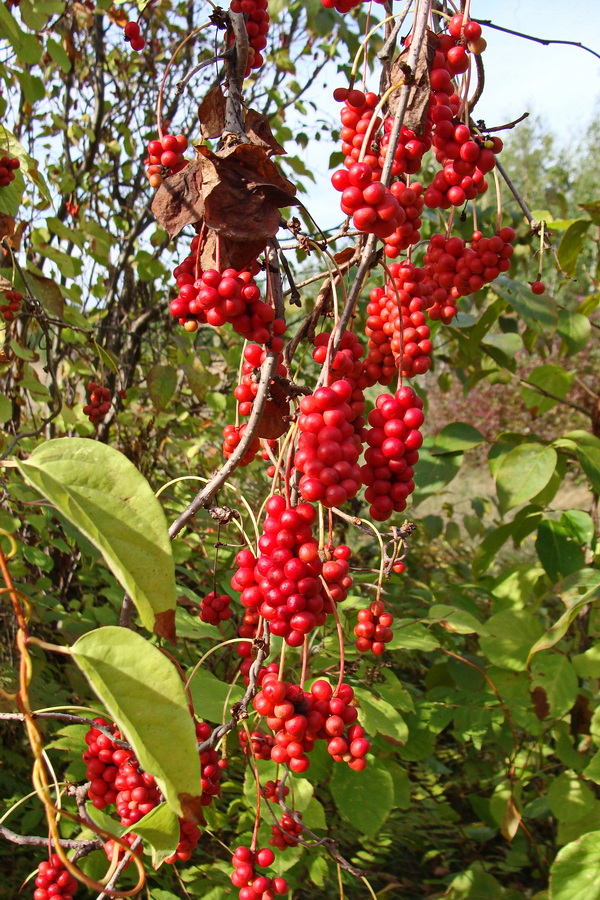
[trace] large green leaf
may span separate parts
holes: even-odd
[[[600,450],[596,446],[588,445],[578,446],[576,451],[578,459],[583,470],[590,481],[594,492],[600,494]]]
[[[177,385],[177,374],[174,368],[168,365],[156,365],[149,369],[147,376],[148,393],[156,409],[160,411],[166,409]]]
[[[189,710],[189,702],[180,673],[168,657],[139,634],[117,626],[107,626],[85,634],[72,647],[73,658],[90,683],[94,691],[131,745],[142,768],[153,775],[169,806],[178,815],[201,819],[200,792],[200,767],[194,722]]]
[[[560,595],[563,602],[567,608],[565,612],[543,636],[538,639],[529,652],[528,663],[537,652],[553,647],[566,633],[572,621],[582,608],[600,597],[600,571],[594,569],[586,568],[576,572],[554,587],[552,593]]]
[[[145,627],[171,640],[175,639],[174,620],[176,597],[174,566],[164,513],[148,482],[122,453],[102,443],[87,439],[65,438],[46,442],[34,451],[28,460],[16,463],[23,475],[100,550],[108,566],[135,604]]]
[[[242,698],[243,694],[242,687],[234,686],[218,680],[214,675],[207,670],[201,668],[195,673],[190,686],[195,713],[200,717],[214,723],[220,723],[225,719],[229,718],[230,708]]]
[[[573,221],[564,234],[559,245],[557,256],[560,265],[566,274],[572,277],[575,273],[578,259],[584,244],[588,230],[592,223],[591,219],[586,218]]]
[[[574,377],[561,366],[548,364],[539,366],[531,372],[527,378],[527,384],[522,389],[523,400],[528,409],[534,409],[540,414],[553,408],[567,395]],[[527,385],[532,385],[553,394],[557,399],[545,396]]]
[[[482,443],[485,439],[479,430],[467,423],[461,422],[451,423],[444,427],[436,437],[431,451],[432,455],[438,455],[448,453],[453,453],[470,449]]]
[[[525,443],[513,448],[502,460],[496,472],[496,482],[497,492],[501,507],[506,511],[525,502],[538,494],[548,484],[556,466],[557,458],[556,451],[551,447],[535,443]]]
[[[501,277],[494,282],[493,287],[494,292],[507,301],[528,326],[537,333],[553,334],[556,328],[558,312],[555,300],[546,293],[542,295],[535,295],[526,286],[505,277]]]
[[[569,659],[555,651],[540,654],[533,659],[532,670],[533,677],[532,688],[539,688],[543,689],[550,708],[550,713],[554,718],[558,718],[566,714],[574,705],[578,691],[578,681],[576,672]]]
[[[525,669],[530,649],[540,637],[543,630],[541,623],[529,612],[517,609],[503,611],[492,616],[486,623],[489,635],[481,637],[480,645],[483,652],[492,663],[500,668],[519,671]]]
[[[366,689],[356,687],[355,694],[360,703],[359,714],[359,720],[369,735],[379,733],[389,737],[400,743],[405,743],[408,737],[408,727],[402,718],[390,703],[376,696]]]
[[[355,772],[344,764],[336,764],[331,781],[331,793],[338,811],[346,819],[360,832],[373,839],[394,807],[394,785],[391,773],[380,767],[369,766],[366,772]]]
[[[558,854],[551,868],[549,886],[549,900],[600,900],[600,880],[598,876],[600,869],[600,830],[586,834],[564,847]]]
[[[589,319],[581,313],[565,309],[559,311],[557,331],[564,341],[567,348],[570,353],[576,353],[583,349],[588,343],[591,332],[591,325]]]
[[[549,578],[554,582],[575,572],[584,567],[585,561],[583,550],[563,523],[551,520],[544,520],[539,524],[535,546],[538,556]]]
[[[167,803],[161,803],[140,820],[132,825],[128,830],[140,836],[151,848],[153,868],[157,869],[165,859],[172,855],[176,850],[180,836],[180,825],[178,817]]]

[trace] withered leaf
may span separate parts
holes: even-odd
[[[262,148],[251,144],[238,144],[217,155],[204,146],[198,147],[198,158],[179,173],[168,177],[157,191],[152,206],[154,215],[171,237],[176,236],[186,224],[195,224],[204,219],[205,224],[223,237],[242,243],[263,244],[276,233],[281,219],[280,208],[296,204],[295,186],[284,177]]]
[[[14,233],[15,224],[15,220],[13,217],[3,213],[0,213],[0,240],[6,237],[11,237]]]
[[[533,690],[531,693],[531,698],[534,708],[535,713],[538,719],[543,721],[550,713],[550,708],[545,690],[542,686],[538,685]]]
[[[403,124],[418,135],[422,135],[424,131],[430,98],[430,81],[429,74],[432,67],[437,41],[436,35],[428,29],[424,40],[420,48],[410,90],[408,104]],[[409,48],[406,48],[393,62],[390,75],[392,84],[402,81],[407,63]],[[394,91],[389,100],[390,115],[394,115],[398,106],[399,91]]]
[[[116,7],[112,5],[107,12],[107,17],[114,23],[123,29],[126,26],[129,20],[126,11],[121,7]]]
[[[273,135],[271,129],[268,119],[264,115],[253,109],[249,109],[246,115],[245,122],[245,129],[248,136],[253,144],[264,148],[274,155],[286,153],[285,149],[279,144]]]
[[[265,249],[265,240],[251,241],[240,241],[219,235],[213,230],[207,230],[201,254],[200,267],[203,271],[216,267],[216,262],[218,258],[221,271],[227,268],[233,268],[240,271],[257,258]],[[220,243],[217,251],[217,239]]]
[[[225,112],[226,102],[220,84],[215,87],[206,94],[198,109],[198,114],[200,122],[200,130],[203,138],[206,140],[214,139],[220,137],[225,127]]]
[[[270,397],[265,404],[262,417],[259,422],[257,432],[257,436],[261,438],[274,440],[284,434],[289,429],[289,398],[283,388],[274,381],[270,386]]]

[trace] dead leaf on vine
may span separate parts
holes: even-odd
[[[296,204],[294,185],[284,177],[262,148],[251,144],[238,144],[217,155],[204,146],[198,148],[198,157],[178,174],[168,177],[157,191],[152,206],[152,212],[172,239],[188,224],[196,224],[202,221],[221,236],[242,243],[263,244],[277,233],[281,219],[280,208]]]
[[[200,267],[203,271],[214,268],[218,258],[221,269],[233,268],[240,272],[264,251],[266,242],[262,240],[253,241],[240,241],[218,235],[212,230],[208,230],[201,254]],[[217,239],[220,243],[217,249]]]
[[[285,150],[277,141],[273,135],[271,129],[268,119],[256,110],[249,109],[246,115],[245,122],[245,128],[248,136],[253,144],[264,148],[272,154],[277,155],[286,154]]]
[[[545,690],[542,686],[538,685],[533,690],[531,693],[531,697],[535,713],[538,719],[542,721],[550,714],[550,708]]]
[[[220,137],[225,127],[225,112],[226,102],[220,84],[208,92],[200,104],[198,110],[198,114],[200,122],[200,129],[203,139],[208,140]]]
[[[126,26],[129,20],[128,16],[123,7],[115,7],[113,4],[106,13],[110,21],[122,28]]]
[[[83,30],[91,27],[94,20],[94,12],[80,2],[75,2],[73,5],[73,11],[77,25]]]
[[[9,238],[13,236],[15,228],[15,219],[11,216],[1,213],[0,214],[0,241],[6,237]]]
[[[286,433],[289,427],[289,415],[290,411],[289,402],[289,397],[281,386],[274,381],[269,388],[270,397],[265,404],[263,414],[259,422],[257,432],[257,436],[261,438],[274,440]]]
[[[432,31],[427,30],[425,39],[420,48],[410,90],[408,104],[404,120],[404,126],[419,135],[423,134],[425,126],[430,99],[430,79],[429,74],[432,67],[437,41],[436,35]],[[393,61],[390,78],[393,84],[404,81],[409,49],[408,47]],[[389,102],[390,113],[394,115],[398,105],[398,90],[391,95]]]
[[[337,264],[341,265],[349,261],[355,256],[356,250],[354,246],[344,248],[342,251],[334,254],[334,259]]]

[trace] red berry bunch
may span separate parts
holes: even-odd
[[[382,119],[378,116],[371,129],[370,124],[379,101],[379,97],[372,92],[364,93],[356,89],[338,88],[334,93],[334,99],[338,101],[345,101],[340,114],[342,149],[346,157],[344,163],[346,168],[353,166],[360,158],[363,148],[366,132],[370,132],[371,145],[366,147],[362,160],[374,173],[374,180],[379,180],[381,173],[378,156],[379,150],[376,139],[376,134],[381,124]],[[347,185],[342,186],[337,183],[342,177],[341,172],[335,172],[332,176],[332,184],[338,190],[344,190]]]
[[[399,367],[404,378],[426,373],[431,365],[432,344],[426,316],[423,311],[429,303],[421,294],[426,293],[423,270],[407,262],[402,264],[391,264],[390,271],[394,280],[387,283],[385,289],[377,288],[371,291],[365,330],[369,340],[365,372],[370,384],[377,382],[388,385]]]
[[[211,804],[213,799],[220,791],[220,782],[223,772],[227,767],[227,761],[219,757],[218,753],[214,748],[209,748],[202,751],[200,755],[202,796],[201,801],[202,805],[206,806]],[[211,735],[211,728],[209,724],[204,722],[196,723],[196,735],[198,742],[205,742]]]
[[[351,704],[354,698],[353,688],[346,684],[340,685],[335,697],[331,685],[323,680],[316,681],[308,693],[298,686],[279,680],[277,673],[269,673],[264,679],[261,689],[254,698],[254,707],[259,714],[267,717],[267,724],[275,733],[275,745],[271,751],[271,759],[279,764],[287,763],[292,771],[300,774],[311,766],[307,754],[311,752],[317,739],[326,739],[328,751],[336,761],[345,761],[353,768],[360,771],[367,765],[365,757],[370,747],[369,741],[364,739],[364,730],[355,724],[358,714],[356,708]]]
[[[126,851],[120,844],[112,840],[108,840],[104,845],[104,850],[111,863],[116,856],[117,863],[123,857]],[[137,856],[141,856],[143,849],[141,843],[135,850],[131,849],[138,837],[133,833],[129,833],[121,836],[121,842],[130,847],[130,852]],[[128,869],[132,860],[128,860],[124,868]]]
[[[345,13],[360,5],[361,0],[321,0],[323,6],[328,9],[335,9],[340,13]],[[385,0],[375,0],[379,3],[385,3]]]
[[[289,891],[288,883],[281,877],[270,877],[256,873],[256,868],[267,868],[275,861],[274,852],[269,848],[263,848],[254,852],[248,847],[239,845],[234,852],[233,859],[234,871],[231,875],[231,881],[234,886],[240,888],[239,895],[239,900],[273,900],[274,895],[283,895]]]
[[[7,303],[0,305],[0,313],[6,323],[13,321],[15,314],[19,312],[23,297],[22,292],[10,290],[5,292],[5,299]]]
[[[423,136],[418,136],[415,132],[403,125],[401,129],[397,148],[394,155],[391,172],[393,177],[399,177],[404,174],[415,174],[420,170],[423,155],[431,146],[431,122],[428,118]],[[387,117],[382,128],[384,132],[380,141],[380,151],[378,160],[379,166],[383,169],[394,121],[394,117]]]
[[[379,169],[376,173],[366,161],[353,163],[348,169],[338,169],[331,181],[336,189],[341,192],[341,210],[347,215],[352,216],[355,229],[366,233],[373,233],[382,239],[389,237],[405,223],[405,213],[392,190],[386,187],[378,180]]]
[[[360,469],[358,462],[362,447],[351,420],[352,412],[349,402],[352,398],[353,390],[351,380],[341,378],[327,387],[318,388],[313,394],[303,397],[300,403],[299,432],[298,449],[294,458],[294,465],[302,475],[299,484],[299,490],[302,497],[311,502],[319,500],[328,508],[339,506],[356,495],[360,487]]]
[[[148,156],[145,162],[147,166],[146,175],[152,188],[157,188],[162,184],[165,176],[179,172],[186,166],[188,161],[183,156],[188,147],[188,141],[184,134],[175,135],[166,134],[159,140],[155,139],[148,143]]]
[[[279,803],[280,781],[269,780],[263,785],[261,785],[261,795],[270,802],[275,803]],[[284,785],[282,792],[282,796],[284,799],[288,795],[290,790],[288,786]]]
[[[381,655],[385,649],[385,644],[392,640],[393,634],[391,627],[394,620],[393,615],[385,610],[385,604],[380,599],[372,602],[368,608],[359,610],[358,615],[358,623],[353,630],[356,637],[356,647],[359,652],[371,651],[375,655]]]
[[[424,204],[423,193],[423,186],[417,182],[412,182],[409,187],[402,181],[392,183],[390,190],[397,200],[404,215],[404,220],[385,240],[384,252],[387,257],[396,258],[402,250],[408,249],[412,245],[418,242],[420,238],[421,216]]]
[[[515,240],[515,230],[507,226],[490,238],[486,238],[478,231],[473,233],[469,248],[461,238],[453,237],[447,239],[441,234],[432,235],[424,259],[424,270],[438,290],[434,290],[431,296],[434,302],[427,311],[430,319],[439,319],[448,324],[456,313],[456,302],[459,297],[475,292],[498,277],[500,273],[508,271],[511,265],[510,260],[514,252],[511,242]]]
[[[284,813],[281,817],[278,823],[272,826],[269,844],[282,851],[290,847],[294,847],[298,845],[298,839],[302,833],[301,817],[301,813],[295,813],[296,818],[288,813]]]
[[[233,453],[240,442],[247,427],[246,424],[240,426],[236,426],[229,424],[224,427],[223,432],[224,439],[222,447],[223,456],[228,459]],[[246,453],[239,464],[242,468],[253,462],[260,448],[260,438],[254,437]]]
[[[124,36],[126,41],[130,43],[131,48],[135,51],[140,51],[145,47],[146,43],[144,38],[141,34],[141,30],[139,24],[136,22],[127,22],[124,28]]]
[[[180,818],[180,839],[176,849],[173,854],[166,858],[164,862],[168,864],[173,864],[177,862],[183,862],[188,861],[197,845],[202,832],[199,827],[193,823]]]
[[[423,438],[419,430],[425,419],[422,410],[423,402],[409,386],[402,386],[395,395],[383,394],[377,398],[375,409],[370,412],[368,419],[370,427],[365,429],[365,439],[370,448],[365,452],[365,463],[361,468],[363,483],[366,487],[365,500],[370,503],[370,516],[377,521],[385,521],[394,511],[400,512],[405,509],[408,496],[414,491],[413,468],[418,459],[418,450],[422,444]]]
[[[258,729],[252,732],[250,736],[250,749],[248,746],[248,735],[244,729],[240,729],[238,733],[239,738],[243,751],[247,755],[251,755],[257,759],[267,760],[271,759],[271,751],[275,744],[273,736],[265,733]]]
[[[347,330],[343,335],[338,349],[331,360],[330,368],[332,372],[340,378],[346,377],[350,379],[359,380],[363,370],[361,358],[364,354],[364,349],[355,333]],[[323,332],[315,336],[313,358],[318,364],[324,364],[328,356],[328,348],[331,338],[331,333]]]
[[[38,866],[38,874],[35,880],[36,889],[33,895],[34,900],[71,900],[78,886],[77,880],[70,874],[57,854],[52,854],[50,861],[41,861]]]
[[[6,155],[3,155],[0,159],[0,187],[5,187],[13,181],[15,177],[15,170],[20,169],[20,159]]]
[[[199,271],[196,256],[199,249],[199,236],[195,236],[190,245],[191,254],[173,270],[180,293],[170,304],[170,313],[190,332],[196,331],[200,323],[207,323],[216,327],[230,323],[238,334],[258,344],[265,344],[275,335],[281,342],[279,346],[275,345],[274,349],[282,349],[283,343],[280,336],[285,332],[285,322],[276,318],[274,308],[261,300],[260,291],[254,280],[252,272],[246,270],[239,272],[234,269],[226,269],[221,273],[213,269],[203,272]],[[258,271],[257,265],[253,270]]]
[[[220,621],[228,620],[232,616],[232,611],[230,607],[231,599],[228,595],[218,594],[214,591],[210,591],[201,601],[199,617],[204,622],[210,624],[216,624]]]
[[[112,405],[111,400],[111,393],[109,389],[91,381],[87,383],[87,388],[89,399],[89,403],[83,407],[83,412],[89,419],[92,424],[97,424],[110,410]]]
[[[261,51],[267,47],[267,40],[266,36],[268,32],[270,19],[268,12],[268,0],[230,0],[230,10],[235,13],[245,13],[246,29],[249,40],[249,57],[245,75],[249,75],[251,70],[260,68],[265,61]]]
[[[93,726],[86,734],[84,739],[88,747],[83,754],[83,760],[86,764],[86,776],[90,783],[88,790],[88,796],[95,808],[102,810],[108,805],[116,802],[118,791],[114,783],[119,771],[118,765],[114,761],[113,754],[119,748],[105,733]],[[101,718],[95,718],[95,723],[110,731],[114,736],[116,731],[115,726]]]
[[[252,405],[258,390],[258,370],[266,358],[267,352],[264,347],[254,344],[247,344],[244,350],[244,361],[242,365],[242,381],[234,390],[234,396],[238,402],[239,413],[243,416],[249,416],[252,410]],[[287,377],[287,369],[283,363],[283,356],[280,353],[276,374]],[[278,336],[271,339],[271,347],[280,349],[283,344],[282,338]],[[267,400],[266,414],[268,415],[268,405],[271,401]],[[281,323],[282,320],[275,320]]]
[[[316,510],[308,503],[301,503],[294,507],[288,507],[283,497],[274,494],[266,503],[267,514],[258,546],[261,554],[257,559],[250,550],[242,550],[236,557],[237,569],[231,581],[232,589],[241,592],[240,600],[244,607],[256,609],[269,624],[270,633],[281,636],[291,646],[301,646],[307,633],[325,622],[327,607],[321,591],[320,577],[322,564],[318,556],[318,542],[312,535],[312,525],[316,518]]]
[[[118,764],[119,770],[114,782],[114,786],[118,791],[116,799],[116,807],[122,825],[129,827],[133,825],[155,808],[160,803],[162,798],[153,776],[140,768],[138,761],[133,752],[124,748],[119,748],[113,752],[113,761]]]

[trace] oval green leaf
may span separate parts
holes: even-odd
[[[200,798],[200,767],[194,723],[189,710],[189,702],[182,679],[175,665],[155,646],[133,631],[117,626],[107,626],[88,633],[80,638],[71,649],[74,660],[133,749],[142,768],[153,775],[171,810],[177,815],[202,821]]]
[[[600,830],[586,834],[562,848],[555,859],[550,872],[549,894],[550,900],[600,900],[600,881],[597,876],[600,869]]]
[[[18,461],[17,465],[24,476],[44,496],[101,552],[107,565],[134,603],[146,628],[171,640],[175,640],[174,616],[176,601],[174,565],[165,515],[147,480],[122,453],[97,441],[79,438],[64,438],[49,441],[37,448],[26,461]]]
[[[553,474],[557,461],[556,451],[551,447],[530,443],[526,443],[513,448],[503,459],[496,472],[496,486],[501,508],[505,511],[524,503],[536,495],[545,488]]]
[[[373,839],[394,807],[394,786],[392,777],[386,769],[369,767],[368,774],[355,772],[342,763],[335,767],[331,782],[331,792],[336,806],[340,814],[360,832]]]

